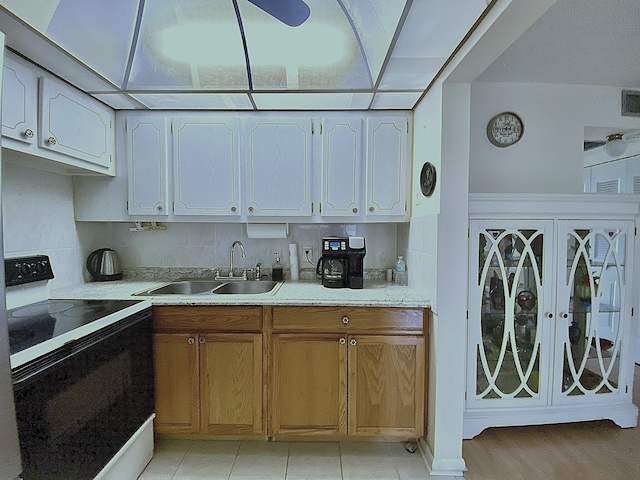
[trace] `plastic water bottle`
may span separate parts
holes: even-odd
[[[406,264],[402,256],[399,256],[395,265],[395,284],[400,285],[407,285],[407,275]]]

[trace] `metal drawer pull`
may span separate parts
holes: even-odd
[[[199,343],[202,344],[204,344],[206,340],[205,339],[204,337],[200,337],[199,339]]]
[[[356,339],[351,339],[350,341],[350,345],[353,346],[355,346],[357,343]]]
[[[339,339],[339,343],[340,345],[344,345],[346,344],[346,340],[344,337]]]
[[[195,343],[195,339],[193,337],[189,337],[188,342],[189,345],[193,345]]]
[[[343,316],[342,321],[343,324],[346,325],[349,323],[349,317],[347,316]]]

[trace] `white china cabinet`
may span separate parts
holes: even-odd
[[[640,197],[573,195],[566,196],[470,195],[467,389],[464,422],[464,438],[471,438],[487,427],[498,426],[568,422],[608,418],[623,427],[636,426],[638,410],[632,403],[632,395],[635,337],[637,327],[638,283],[634,276],[636,226]]]

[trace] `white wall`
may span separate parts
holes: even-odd
[[[526,84],[492,83],[474,82],[471,89],[471,103],[470,170],[469,191],[475,193],[583,193],[583,159],[584,126],[635,126],[639,120],[620,116],[621,93],[620,88],[574,85]],[[521,117],[524,123],[524,134],[520,142],[505,148],[498,148],[490,144],[486,136],[486,126],[491,116],[504,111],[513,111]]]
[[[92,248],[98,248],[107,234],[107,226],[96,224],[76,224],[74,221],[71,177],[26,167],[10,162],[11,153],[4,149],[2,168],[2,197],[5,258],[42,254],[50,256],[55,278],[48,283],[53,289],[83,282],[86,273],[85,258]]]

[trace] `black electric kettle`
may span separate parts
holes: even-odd
[[[123,275],[120,262],[117,253],[113,250],[108,248],[104,248],[95,251],[90,254],[87,259],[86,264],[87,269],[95,281],[109,281],[122,279]]]

